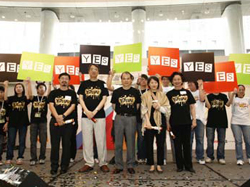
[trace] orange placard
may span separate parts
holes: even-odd
[[[53,73],[54,79],[53,83],[55,84],[59,84],[58,78],[60,73],[67,72],[71,77],[70,84],[80,84],[79,72],[79,68],[80,58],[78,57],[65,57],[61,56],[59,57],[55,57],[54,67],[54,71]],[[84,80],[83,74],[82,76],[82,80]]]
[[[165,48],[153,47],[149,47],[148,54],[148,75],[153,75],[158,74],[162,76],[170,76],[173,72],[181,70],[180,69],[179,50],[178,48]]]
[[[234,61],[230,61],[228,62],[219,62],[215,63],[215,81],[213,82],[204,82],[204,89],[207,93],[211,93],[228,92],[233,91],[237,86],[237,78],[236,74]]]

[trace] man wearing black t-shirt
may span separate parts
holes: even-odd
[[[135,142],[136,124],[137,122],[136,117],[141,101],[140,95],[139,91],[131,86],[133,80],[133,76],[128,72],[124,72],[121,76],[122,83],[123,87],[116,89],[113,93],[111,101],[113,108],[117,114],[115,118],[115,159],[116,169],[112,172],[115,174],[119,173],[123,171],[123,157],[122,153],[123,149],[123,139],[124,133],[126,137],[127,149],[127,165],[128,171],[131,175],[135,173],[134,169],[135,159]]]
[[[60,88],[52,91],[48,98],[49,106],[52,116],[50,123],[51,147],[51,175],[56,175],[59,165],[58,163],[59,159],[60,140],[62,137],[62,147],[61,168],[60,174],[66,173],[69,165],[70,159],[70,140],[73,128],[74,122],[74,117],[73,112],[75,109],[77,101],[76,93],[68,88],[68,86],[70,79],[70,75],[66,73],[63,73],[59,75]]]
[[[108,91],[104,82],[98,79],[99,70],[97,65],[93,64],[89,66],[89,73],[90,79],[83,82],[81,84],[78,91],[80,103],[83,109],[82,118],[82,125],[83,147],[83,155],[86,162],[84,166],[78,172],[88,172],[93,170],[94,164],[93,141],[93,134],[94,132],[96,142],[99,162],[100,169],[104,172],[109,172],[109,168],[107,167],[106,158],[107,153],[106,142],[106,122],[105,115],[104,106],[106,102],[108,94]]]

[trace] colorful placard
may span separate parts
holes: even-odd
[[[199,79],[201,79],[205,81],[213,81],[215,80],[214,67],[214,53],[209,53],[211,52],[207,53],[201,53],[183,54],[182,57],[182,72],[186,81],[196,81]]]
[[[117,73],[121,73],[125,71],[134,72],[136,72],[141,71],[142,67],[142,43],[137,43],[135,44],[119,46],[115,46],[114,48],[113,63],[113,68],[116,72]]]
[[[24,80],[28,77],[33,81],[51,81],[52,79],[54,63],[54,55],[42,54],[26,52],[23,52],[21,57],[20,66],[17,79]]]
[[[17,75],[18,73],[21,56],[21,54],[0,54],[0,82],[7,80],[10,82],[17,82]]]
[[[170,76],[173,72],[178,71],[180,70],[179,53],[179,49],[177,48],[167,48],[153,47],[149,47],[148,54],[148,75],[154,75],[158,74],[162,76]]]
[[[229,59],[230,61],[234,61],[235,63],[238,84],[250,85],[250,54],[230,54]]]
[[[60,74],[65,72],[69,74],[71,76],[70,83],[70,84],[77,85],[75,84],[80,84],[79,69],[79,67],[80,57],[71,57],[57,56],[59,57],[55,57],[54,67],[53,76],[54,77],[53,82],[55,84],[59,84],[59,80],[58,79]],[[82,82],[84,79],[83,74],[82,76]]]
[[[235,65],[233,61],[228,61],[230,62],[219,62],[215,63],[215,81],[211,82],[204,82],[204,89],[207,93],[211,93],[228,92],[233,91],[237,86],[237,78],[236,74]]]
[[[80,72],[82,72],[84,74],[88,74],[88,70],[90,65],[93,64],[98,65],[100,74],[109,74],[110,68],[110,46],[103,46],[85,45],[81,45],[80,48]]]

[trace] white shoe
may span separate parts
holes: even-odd
[[[144,163],[144,159],[140,159],[136,162],[138,162],[138,164],[143,164]]]
[[[241,160],[237,160],[237,165],[242,166],[243,166],[244,162]]]
[[[207,163],[211,163],[213,160],[211,158],[207,157],[205,161]]]
[[[74,159],[72,157],[70,160],[70,163],[74,163]]]
[[[30,166],[32,166],[36,165],[36,161],[30,161]]]
[[[248,161],[250,165],[250,157],[248,160]]]
[[[17,165],[22,165],[23,163],[22,158],[18,158],[16,162]]]
[[[1,162],[0,160],[0,166],[4,165],[3,164],[2,160]]]
[[[99,162],[99,160],[98,159],[94,159],[95,163],[98,164]]]
[[[198,160],[198,162],[200,165],[204,165],[205,164],[205,160],[201,159],[203,160]]]
[[[223,165],[227,164],[226,163],[225,159],[219,159],[219,163]]]
[[[168,160],[164,159],[164,165],[167,165],[167,161]]]
[[[39,162],[39,164],[45,164],[45,160],[44,159],[40,159]]]

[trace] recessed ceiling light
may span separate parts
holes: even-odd
[[[177,16],[176,18],[175,16],[175,20],[178,20]]]
[[[142,22],[144,22],[143,18],[141,21]]]
[[[5,16],[2,16],[2,19],[5,19]]]
[[[138,32],[139,35],[141,33],[139,29]]]
[[[127,18],[124,20],[128,21],[130,19]]]
[[[24,16],[27,18],[31,18],[31,15],[28,14]]]
[[[13,20],[17,22],[18,20],[19,19],[15,19]]]
[[[151,18],[147,18],[147,21],[151,20],[149,19]]]
[[[160,13],[158,15],[161,17],[164,15],[161,10]]]
[[[100,22],[102,22],[101,18],[99,21]]]
[[[117,14],[116,11],[114,17],[117,18],[119,18],[119,14]]]
[[[209,8],[207,8],[204,12],[205,14],[209,14],[210,12]]]
[[[111,22],[111,20],[108,20],[108,22]]]
[[[184,12],[186,11],[182,10],[182,14],[186,13]]]
[[[133,22],[135,22],[134,18],[132,21]]]
[[[72,15],[71,13],[70,18],[74,19],[72,18],[75,18],[75,15]]]

